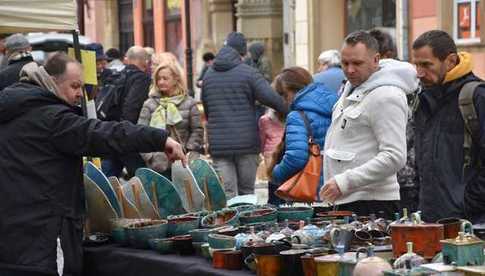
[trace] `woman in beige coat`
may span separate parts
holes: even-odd
[[[152,85],[149,94],[149,98],[145,101],[139,117],[138,124],[154,127],[167,130],[172,138],[178,141],[184,148],[186,152],[193,156],[202,149],[203,141],[203,131],[200,113],[196,105],[197,103],[193,98],[187,95],[187,88],[184,81],[184,74],[181,67],[178,63],[169,62],[160,64],[153,72]],[[164,152],[143,153],[142,156],[148,167],[170,178],[171,174],[170,170],[171,164]]]

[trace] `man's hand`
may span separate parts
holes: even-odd
[[[187,158],[186,156],[183,152],[181,145],[173,139],[169,137],[168,137],[166,141],[165,147],[164,151],[170,161],[181,160],[182,163],[184,167],[187,165]]]
[[[320,191],[320,198],[329,202],[334,203],[338,198],[342,196],[342,194],[337,184],[336,179],[332,178],[324,184],[323,188]]]

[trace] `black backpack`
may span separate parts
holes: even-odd
[[[104,121],[118,121],[121,119],[122,107],[124,101],[125,95],[125,89],[129,75],[130,71],[126,69],[119,72],[114,72],[105,80],[101,89],[96,99],[96,108],[97,118]]]

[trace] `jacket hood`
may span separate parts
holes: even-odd
[[[472,59],[470,54],[466,52],[460,52],[459,54],[458,52],[459,60],[459,64],[447,73],[443,82],[444,83],[446,83],[455,80],[464,76],[472,72],[473,66]]]
[[[241,58],[241,57],[237,51],[232,48],[228,46],[224,46],[218,53],[215,58],[212,68],[216,71],[227,71],[233,68],[242,63]]]
[[[416,70],[413,65],[407,62],[404,62],[392,59],[382,59],[379,63],[379,70],[370,76],[370,78],[358,87],[355,89],[366,91],[364,92],[371,91],[382,86],[394,86],[403,90],[407,94],[405,95],[411,94],[417,91],[419,86],[419,82]],[[349,82],[345,88],[349,90],[351,86]]]
[[[0,94],[0,123],[7,122],[35,108],[42,106],[56,104],[62,104],[68,106],[68,104],[64,102],[52,93],[36,85],[30,83],[20,82],[4,89]]]
[[[248,50],[251,55],[251,59],[255,61],[259,60],[264,53],[264,45],[261,43],[257,42],[252,44],[251,45]]]
[[[298,110],[309,111],[317,113],[326,116],[331,116],[333,107],[336,102],[337,102],[338,98],[337,94],[329,89],[323,84],[319,83],[313,83],[300,90],[297,94],[291,106],[291,110]]]

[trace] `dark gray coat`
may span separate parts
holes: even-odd
[[[202,100],[208,123],[207,127],[209,142],[209,149],[212,156],[226,156],[232,154],[254,154],[260,152],[259,138],[255,110],[255,100],[280,112],[286,114],[287,108],[282,98],[273,91],[268,83],[256,69],[242,62],[239,53],[230,47],[226,46],[219,51],[212,66],[205,75],[202,90]]]

